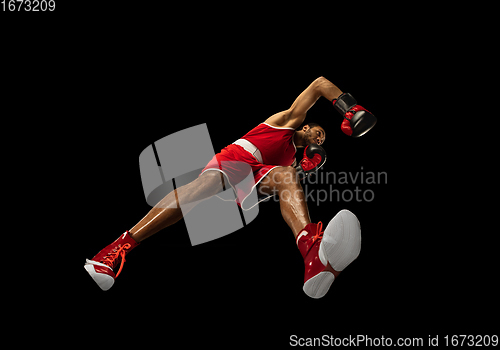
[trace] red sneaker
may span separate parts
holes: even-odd
[[[296,242],[305,264],[304,284],[303,289],[306,294],[313,298],[321,298],[327,293],[332,283],[342,270],[348,266],[359,255],[361,246],[361,233],[359,221],[353,213],[347,210],[341,210],[330,222],[323,233],[322,228],[322,223],[315,224],[310,223],[298,234]]]
[[[118,277],[122,270],[125,259],[125,255],[129,253],[134,248],[139,244],[130,236],[128,231],[127,231],[119,237],[119,238],[99,252],[99,253],[90,260],[86,259],[84,267],[90,275],[102,290],[106,291],[112,287],[116,278]],[[120,266],[116,276],[113,270],[118,264],[120,262]]]

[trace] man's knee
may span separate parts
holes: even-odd
[[[273,179],[276,184],[278,188],[281,187],[298,184],[298,182],[296,170],[294,167],[288,166],[290,167],[284,167],[280,169],[280,171],[276,173],[277,176]]]
[[[211,196],[221,192],[224,190],[224,176],[221,172],[217,171],[206,171],[197,178],[194,185],[204,192],[205,196]]]
[[[296,176],[295,176],[297,172],[295,168],[291,166],[287,166],[289,167],[283,167],[283,173],[292,178],[294,179],[292,180],[296,180]]]
[[[274,168],[271,172],[267,174],[264,178],[259,184],[258,190],[261,195],[274,195],[285,189],[295,188],[301,185],[300,184],[297,177],[297,173],[294,167],[288,166],[290,167],[280,167]]]

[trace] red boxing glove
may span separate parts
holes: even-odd
[[[304,157],[296,168],[298,174],[300,178],[318,170],[326,161],[326,153],[322,147],[316,144],[310,144],[305,148],[303,157]]]
[[[306,173],[310,171],[316,167],[321,161],[322,160],[322,156],[320,154],[316,153],[311,159],[307,158],[307,156],[304,151],[304,157],[299,163],[302,168]]]
[[[374,127],[377,121],[376,117],[363,107],[357,104],[357,101],[348,93],[344,93],[338,97],[340,98],[332,100],[334,108],[344,117],[344,119],[341,125],[341,129],[347,136],[357,137],[361,136]]]
[[[366,113],[372,114],[360,105],[357,105],[353,107],[345,114],[344,119],[341,125],[341,129],[346,135],[351,136],[353,132],[351,124],[351,121],[356,112],[363,111],[368,112]]]

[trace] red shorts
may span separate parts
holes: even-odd
[[[230,183],[236,194],[236,201],[242,208],[246,210],[250,209],[265,198],[262,198],[256,202],[252,200],[245,202],[248,197],[254,190],[260,181],[273,169],[278,165],[266,165],[259,162],[248,152],[242,147],[236,144],[232,144],[222,149],[220,153],[216,154],[203,170],[200,175],[209,170],[216,170],[222,172]]]

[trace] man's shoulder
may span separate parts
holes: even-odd
[[[291,128],[295,129],[296,128],[293,124],[292,126],[289,116],[289,112],[290,111],[287,110],[276,113],[263,122],[273,127],[282,128]]]

